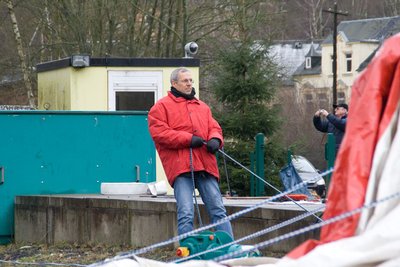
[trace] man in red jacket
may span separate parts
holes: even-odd
[[[178,68],[172,72],[170,80],[171,88],[167,96],[159,100],[151,109],[148,116],[149,129],[162,162],[168,181],[174,189],[174,193],[177,204],[178,234],[182,234],[193,230],[194,209],[193,204],[193,198],[194,184],[198,190],[210,216],[212,223],[226,217],[226,213],[218,185],[219,175],[215,154],[223,144],[222,129],[212,116],[210,108],[203,102],[195,98],[195,91],[191,72],[185,68]],[[222,230],[233,236],[230,221],[216,226],[216,230]],[[194,175],[194,183],[192,178],[192,167]]]

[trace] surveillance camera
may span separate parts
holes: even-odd
[[[193,42],[190,42],[186,44],[184,48],[185,50],[185,58],[189,58],[194,55],[198,52],[198,47],[197,43]]]

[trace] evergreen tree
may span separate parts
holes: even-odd
[[[264,44],[258,44],[243,43],[219,52],[216,63],[213,87],[217,99],[223,104],[223,108],[215,114],[224,132],[226,152],[232,156],[245,166],[250,166],[250,154],[254,149],[255,142],[254,138],[257,133],[263,133],[266,137],[265,144],[265,178],[276,187],[281,187],[277,171],[285,164],[285,152],[274,135],[279,126],[279,121],[277,109],[273,102],[275,91],[278,84],[278,68],[268,56],[268,46]],[[250,195],[250,174],[234,164],[228,163],[228,169],[231,189],[236,191],[240,195]],[[278,193],[266,186],[266,194],[273,195]],[[221,185],[222,191],[227,190],[227,185],[223,181]],[[224,168],[220,172],[224,174]]]

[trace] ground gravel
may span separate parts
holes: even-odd
[[[0,267],[17,266],[28,266],[28,263],[35,263],[39,266],[50,266],[45,263],[60,263],[68,265],[69,264],[80,264],[85,265],[111,258],[121,253],[137,249],[127,246],[114,246],[82,244],[59,244],[55,245],[31,244],[11,244],[7,245],[0,245]],[[172,248],[156,249],[150,253],[139,255],[142,257],[167,262],[175,259],[175,249]]]

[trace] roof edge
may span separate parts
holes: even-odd
[[[85,68],[96,67],[179,67],[183,66],[188,67],[200,67],[200,59],[190,58],[112,58],[108,57],[106,58],[92,57],[91,56],[89,66]],[[66,58],[62,59],[36,64],[36,70],[38,73],[70,67],[72,67],[71,61],[71,57]]]

